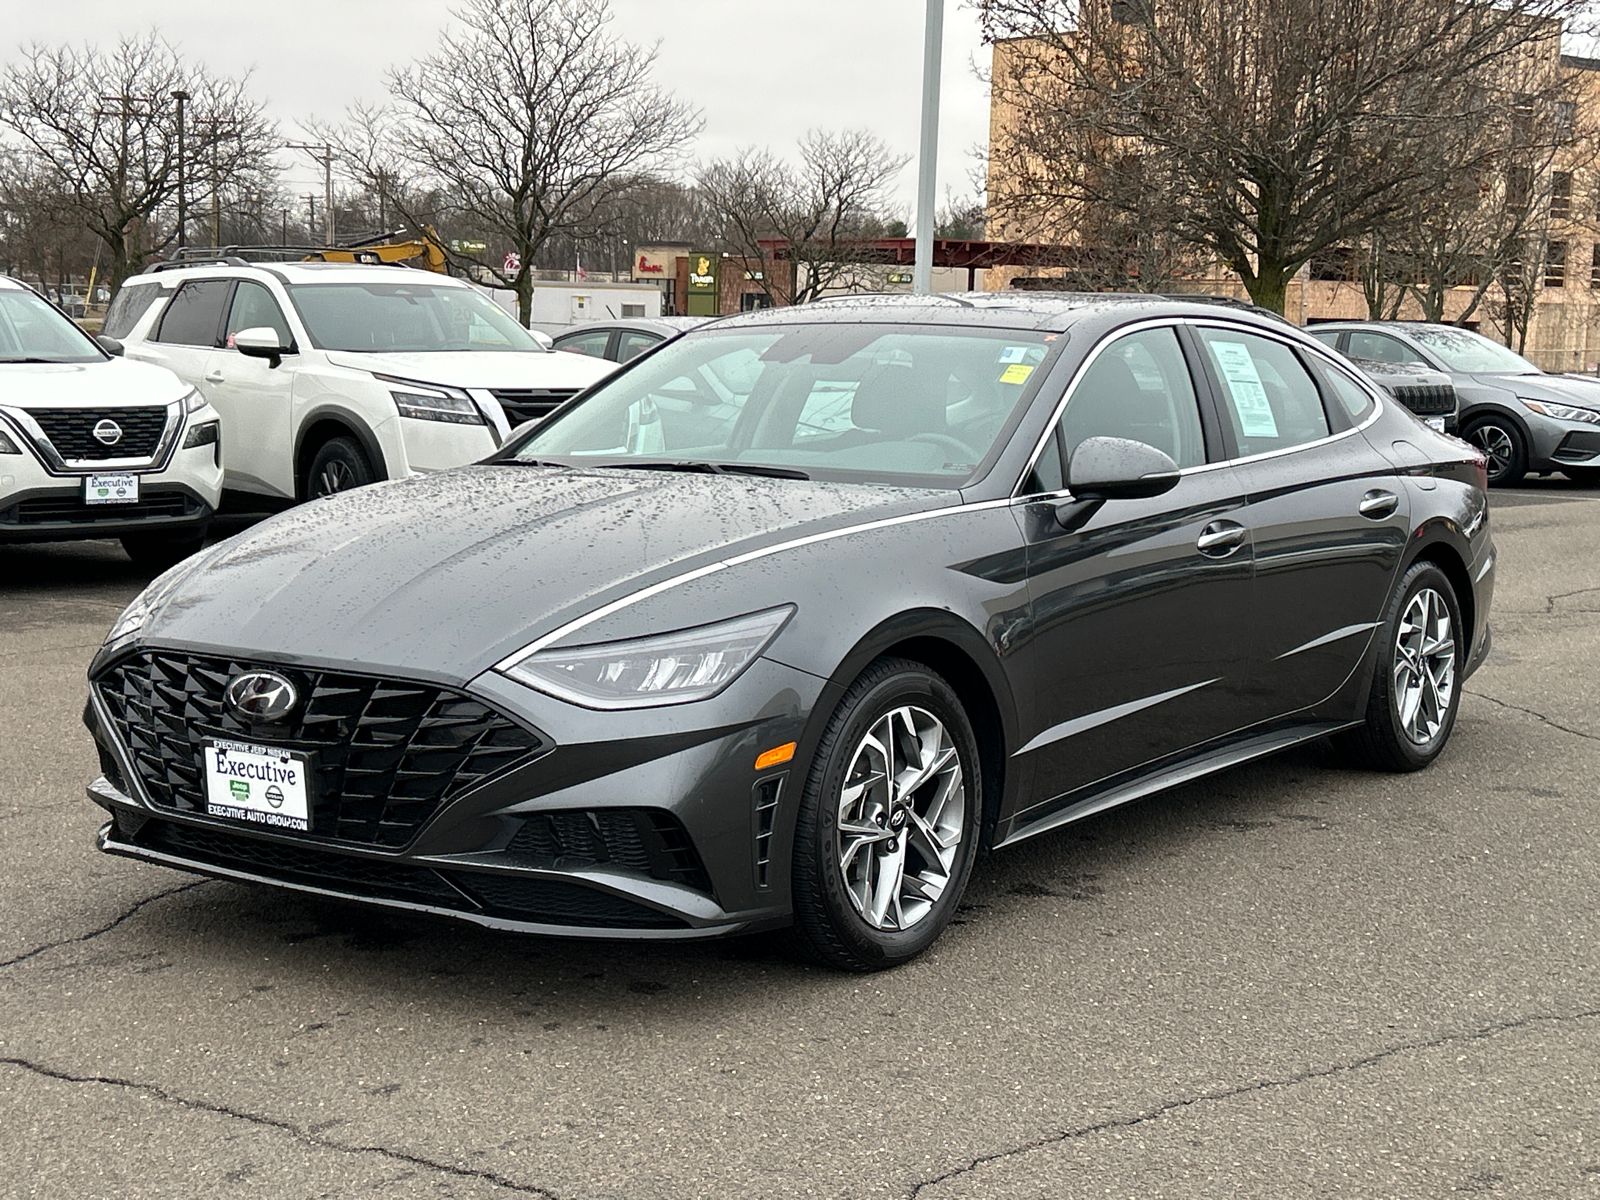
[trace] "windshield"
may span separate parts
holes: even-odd
[[[973,474],[1016,409],[1026,386],[1059,335],[1005,330],[968,330],[890,325],[818,324],[688,334],[591,392],[585,400],[537,429],[510,457],[514,461],[599,461],[607,465],[684,465],[913,486],[958,487]]]
[[[1470,330],[1446,327],[1407,328],[1410,336],[1432,352],[1452,371],[1474,373],[1533,374],[1541,373],[1537,367],[1503,345]]]
[[[315,346],[322,350],[357,352],[425,352],[448,351],[545,352],[544,347],[493,301],[470,287],[433,284],[424,279],[398,281],[293,285],[288,290]]]
[[[87,335],[57,310],[30,290],[0,290],[0,363],[38,362],[61,363],[84,363],[104,361],[105,356]]]

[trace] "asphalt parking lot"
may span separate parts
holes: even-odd
[[[893,973],[859,979],[795,965],[764,944],[641,946],[545,942],[339,907],[100,856],[91,843],[102,814],[82,796],[96,759],[80,720],[86,663],[117,612],[144,582],[112,542],[0,550],[0,1195],[52,1197],[921,1197],[1438,1197],[1600,1197],[1600,860],[1594,831],[1600,761],[1600,494],[1553,479],[1493,497],[1500,557],[1491,661],[1470,680],[1454,742],[1432,770],[1408,778],[1349,771],[1316,748],[1253,766],[1091,820],[980,863],[962,917],[927,956]]]

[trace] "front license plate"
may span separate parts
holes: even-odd
[[[310,769],[306,755],[269,747],[226,741],[206,741],[202,747],[208,815],[296,831],[308,831]]]
[[[89,505],[118,504],[135,504],[139,498],[139,477],[133,474],[100,474],[87,476],[84,481],[84,502]]]
[[[1426,422],[1429,427],[1435,431],[1443,433],[1445,429],[1445,417],[1430,417],[1426,418]]]

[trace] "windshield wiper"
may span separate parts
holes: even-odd
[[[0,364],[60,364],[63,360],[38,357],[7,357],[0,359]]]
[[[804,480],[809,480],[810,476],[802,471],[790,468],[753,464],[728,464],[703,461],[642,461],[599,463],[592,465],[604,468],[673,471],[689,473],[724,474],[738,474],[763,477]]]

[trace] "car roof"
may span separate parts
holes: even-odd
[[[289,284],[386,281],[400,282],[413,277],[418,282],[470,288],[470,283],[446,275],[393,265],[310,262],[291,262],[255,263],[214,260],[191,263],[157,263],[135,278],[142,282],[227,277],[249,278],[267,274]]]
[[[663,316],[639,318],[632,317],[615,319],[605,318],[573,326],[554,336],[557,340],[597,332],[618,330],[657,333],[665,335],[675,335],[701,326],[717,319],[711,317]]]
[[[825,298],[802,306],[776,307],[722,318],[716,325],[717,331],[777,324],[878,323],[981,326],[1061,332],[1089,316],[1114,315],[1129,320],[1162,316],[1204,319],[1223,316],[1272,331],[1297,328],[1274,314],[1222,298],[1178,298],[1139,293],[1091,293],[1008,291],[953,293],[918,296],[902,294],[875,294]]]
[[[4,275],[0,275],[0,290],[8,290],[31,291],[32,289],[19,281]]]

